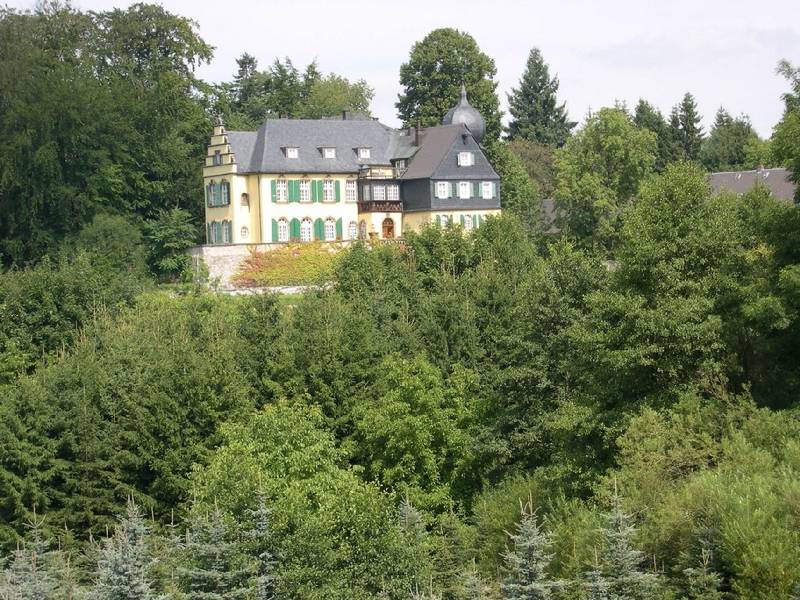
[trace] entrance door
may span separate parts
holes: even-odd
[[[390,239],[394,237],[394,221],[390,218],[385,218],[382,223],[382,237],[385,239]]]

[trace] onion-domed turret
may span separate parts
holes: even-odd
[[[485,120],[477,110],[469,104],[465,87],[462,83],[462,85],[459,102],[452,108],[448,111],[443,120],[443,125],[456,124],[464,124],[477,142],[481,141],[485,134],[486,130]]]

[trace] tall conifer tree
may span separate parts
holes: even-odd
[[[277,562],[273,547],[272,533],[270,524],[272,512],[267,506],[264,495],[259,495],[256,509],[250,512],[252,527],[248,532],[247,536],[251,545],[252,552],[257,558],[256,574],[254,584],[254,600],[274,600],[276,584],[275,569]]]
[[[694,96],[687,92],[679,104],[674,107],[671,115],[670,126],[675,137],[678,141],[682,150],[683,156],[686,160],[695,161],[700,159],[700,151],[704,137],[703,130],[700,124],[702,119],[698,111]]]
[[[571,131],[577,123],[569,121],[565,104],[557,104],[557,94],[559,83],[557,76],[550,77],[549,70],[538,47],[530,50],[525,71],[517,88],[512,89],[512,93],[508,95],[510,113],[512,117],[507,130],[509,139],[525,139],[559,147],[564,144]]]

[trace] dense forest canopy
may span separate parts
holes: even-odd
[[[575,128],[540,51],[534,48],[513,97],[508,139],[502,138],[493,63],[468,33],[438,29],[413,46],[400,72],[399,112],[407,123],[437,121],[464,79],[494,126],[485,149],[502,177],[504,213],[475,230],[425,228],[406,236],[403,245],[356,245],[338,255],[322,286],[294,297],[220,295],[187,277],[186,247],[197,241],[202,209],[200,166],[213,116],[250,128],[270,116],[317,117],[370,108],[370,85],[278,59],[264,70],[246,53],[230,82],[213,86],[196,78],[193,69],[213,56],[193,22],[151,4],[89,14],[50,2],[29,13],[0,11],[0,251],[4,268],[0,275],[0,597],[19,599],[116,598],[383,599],[676,599],[795,599],[800,586],[800,209],[759,187],[741,195],[711,192],[706,171],[782,164],[800,176],[800,71],[788,61],[778,65],[787,82],[783,117],[769,140],[758,139],[747,118],[720,109],[708,133],[700,128],[695,99],[687,93],[666,118],[648,102],[598,109]],[[562,212],[556,227],[541,220],[541,199],[552,195]]]

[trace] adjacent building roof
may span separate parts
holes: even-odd
[[[793,201],[795,197],[796,186],[790,179],[790,172],[784,168],[772,168],[747,171],[710,173],[710,183],[715,193],[726,190],[739,194],[745,193],[757,185],[765,185],[776,198]]]
[[[486,158],[474,138],[463,123],[426,128],[420,131],[419,147],[414,155],[412,160],[401,178],[405,180],[434,178],[439,179],[461,179],[465,177],[463,169],[458,168],[456,157],[459,151],[472,151],[475,161],[469,172],[469,178],[492,179],[499,179],[498,175]]]

